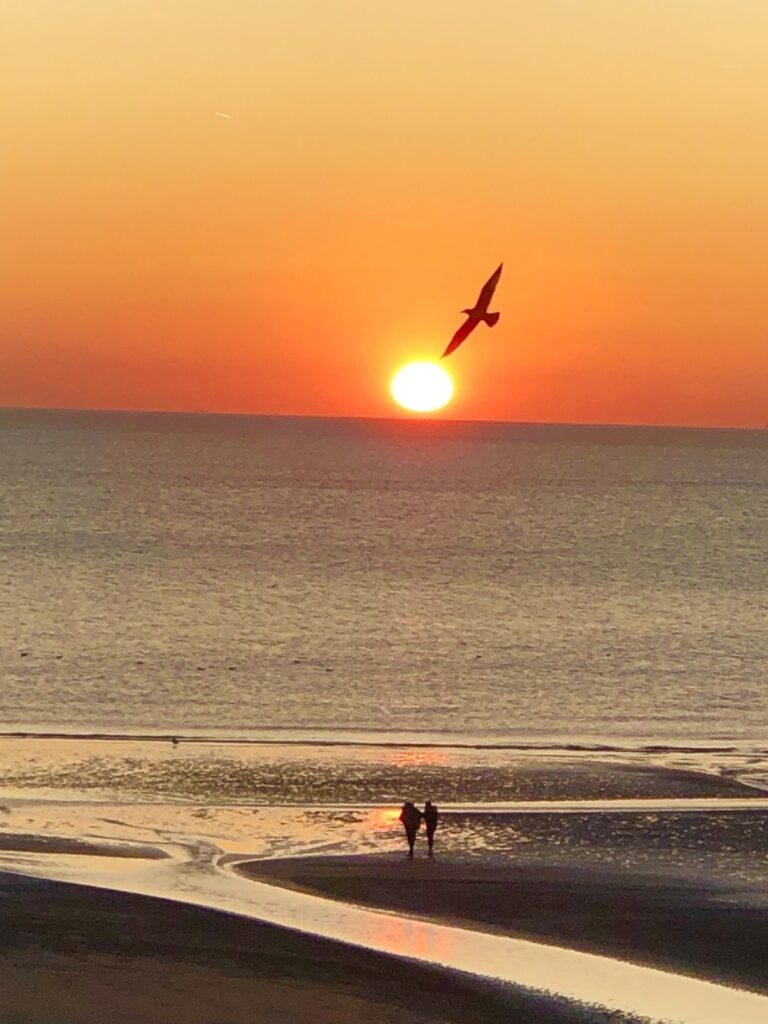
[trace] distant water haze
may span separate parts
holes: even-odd
[[[768,433],[135,414],[7,412],[0,413],[1,522],[0,547],[0,715],[5,729],[303,736],[330,737],[429,735],[432,739],[486,741],[721,743],[764,740],[768,717],[762,670],[768,656],[765,552],[768,548]]]

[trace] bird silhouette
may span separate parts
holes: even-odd
[[[482,320],[490,327],[496,324],[500,316],[499,312],[489,313],[488,308],[501,274],[503,266],[502,262],[482,288],[476,303],[474,307],[462,310],[468,317],[455,333],[441,357],[442,359],[456,350]]]

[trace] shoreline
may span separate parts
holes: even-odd
[[[341,748],[404,749],[423,749],[552,755],[601,759],[602,755],[661,756],[673,754],[692,755],[768,755],[763,737],[719,741],[709,738],[701,741],[644,737],[628,737],[614,741],[589,737],[579,742],[564,738],[544,737],[528,740],[512,736],[500,736],[495,739],[485,734],[456,733],[448,740],[445,733],[398,732],[397,737],[386,731],[364,730],[340,730],[264,729],[241,735],[225,728],[220,734],[201,730],[149,731],[139,728],[129,732],[95,727],[64,730],[52,727],[19,724],[0,730],[0,740],[41,741],[61,741],[169,743],[176,739],[179,744],[210,746]],[[698,772],[694,769],[676,768],[661,764],[650,764],[648,770]]]

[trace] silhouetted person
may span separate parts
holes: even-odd
[[[437,827],[439,818],[438,809],[431,801],[427,800],[424,808],[423,817],[425,822],[428,845],[428,852],[431,857],[433,852],[434,834]]]
[[[412,802],[408,801],[404,803],[399,817],[405,828],[409,849],[408,856],[412,858],[414,854],[414,847],[416,836],[422,820],[422,814],[415,806]]]
[[[488,312],[488,307],[501,275],[503,263],[496,270],[483,287],[474,307],[462,310],[468,317],[456,332],[445,350],[441,358],[446,357],[459,347],[480,322],[484,322],[490,327],[494,326],[501,315],[497,312],[492,313]]]

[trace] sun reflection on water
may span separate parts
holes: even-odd
[[[390,751],[389,757],[391,762],[398,766],[407,767],[431,765],[445,765],[448,760],[446,753],[438,749],[399,749]]]
[[[379,808],[375,808],[372,812],[373,823],[374,827],[382,828],[393,827],[399,823],[400,808],[394,807],[383,807]]]

